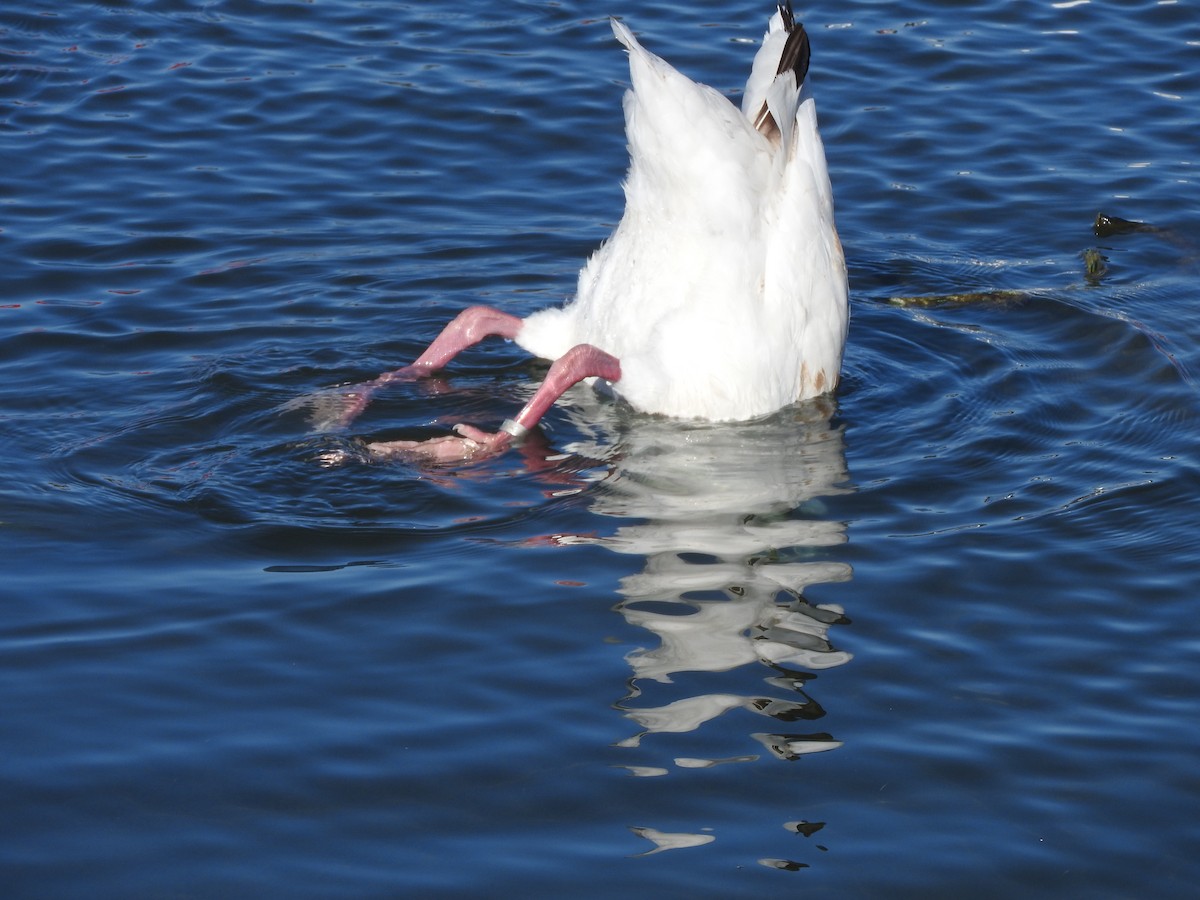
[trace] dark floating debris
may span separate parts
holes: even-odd
[[[1110,216],[1099,212],[1093,226],[1093,232],[1098,237],[1136,233],[1156,233],[1161,230],[1155,226],[1142,222],[1123,219],[1115,216]]]

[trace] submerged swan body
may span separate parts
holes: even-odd
[[[534,355],[554,361],[545,382],[527,406],[495,435],[460,425],[458,437],[371,445],[376,453],[414,453],[442,462],[499,451],[531,427],[571,384],[592,378],[640,411],[716,421],[750,419],[834,389],[838,380],[848,321],[848,292],[843,252],[835,228],[831,189],[813,101],[806,85],[810,41],[787,3],[779,5],[756,55],[740,109],[713,88],[693,82],[643,47],[625,25],[613,19],[614,35],[628,49],[632,86],[623,99],[631,164],[625,182],[626,210],[617,228],[581,269],[576,296],[564,306],[534,313],[524,320],[483,306],[468,309],[452,322],[415,363],[350,391],[339,424],[351,422],[378,386],[434,372],[465,348],[492,334],[509,338]]]

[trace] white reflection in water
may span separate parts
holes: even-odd
[[[841,427],[831,426],[832,403],[812,402],[750,424],[707,424],[639,419],[624,437],[611,474],[592,494],[594,512],[624,520],[609,537],[560,536],[563,541],[600,543],[613,551],[645,559],[640,571],[621,580],[618,612],[657,641],[626,654],[633,673],[630,695],[618,704],[638,731],[614,745],[632,750],[657,741],[672,744],[705,727],[702,746],[729,745],[723,754],[672,753],[665,759],[623,766],[634,777],[651,778],[726,765],[796,759],[842,746],[836,738],[813,727],[826,713],[806,691],[817,673],[844,664],[852,657],[835,646],[830,630],[848,621],[839,605],[808,603],[803,592],[811,585],[849,580],[851,567],[832,558],[846,539],[844,523],[827,520],[821,499],[850,491]],[[718,835],[662,832],[640,826],[631,830],[655,844],[645,855],[707,843]],[[752,663],[763,670],[761,690],[748,695],[736,691],[745,678],[726,674]],[[732,718],[722,731],[714,724],[727,714],[761,716],[770,721],[770,729],[742,731]],[[805,864],[775,858],[760,860],[772,868],[799,869]],[[697,682],[711,682],[715,690],[695,691]],[[571,449],[592,456],[584,446]]]
[[[653,842],[656,847],[637,856],[647,856],[667,850],[698,846],[712,842],[716,838],[710,834],[670,833],[663,832],[647,827],[633,827],[629,829],[637,835]]]
[[[723,672],[754,663],[767,667],[764,686],[782,690],[782,697],[718,692],[678,698],[659,706],[632,707],[628,700],[645,700],[639,686],[622,706],[640,731],[617,745],[636,748],[647,735],[689,733],[733,710],[743,710],[785,723],[817,720],[825,713],[804,691],[815,672],[847,663],[851,655],[833,646],[829,629],[846,620],[839,605],[807,603],[802,593],[809,585],[849,580],[851,567],[825,557],[846,539],[843,523],[825,520],[820,499],[849,491],[842,428],[831,426],[832,403],[813,402],[749,425],[640,420],[625,436],[620,460],[602,489],[593,492],[595,512],[628,520],[609,537],[592,539],[616,552],[645,558],[643,570],[622,580],[617,609],[628,622],[652,634],[658,641],[626,655],[636,680],[672,684],[672,675],[685,672]],[[747,734],[775,757],[788,760],[841,745],[829,735],[762,733]],[[692,768],[760,758],[755,754],[710,760],[679,757],[676,766]]]

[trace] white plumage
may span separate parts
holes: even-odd
[[[752,418],[833,389],[837,385],[848,319],[846,269],[834,222],[832,195],[812,97],[791,71],[776,75],[788,33],[783,11],[775,12],[753,66],[740,110],[713,88],[693,82],[643,47],[622,23],[613,21],[615,35],[629,50],[632,86],[624,102],[631,163],[625,184],[626,208],[621,223],[580,272],[576,298],[562,308],[544,310],[527,318],[515,340],[533,355],[555,360],[576,344],[591,344],[620,359],[621,377],[613,391],[640,410],[680,417],[729,420]],[[750,119],[766,101],[780,130],[774,141],[756,129]]]
[[[413,364],[339,393],[333,414],[319,415],[321,427],[348,426],[381,386],[427,375],[445,366],[458,352],[490,335],[512,339],[531,353],[553,361],[546,379],[523,409],[493,434],[464,424],[456,427],[457,436],[368,444],[376,455],[413,455],[436,462],[453,462],[501,451],[529,430],[571,384],[590,378],[643,412],[717,421],[751,419],[834,389],[838,380],[848,320],[848,292],[843,252],[835,229],[831,189],[813,101],[805,84],[810,44],[802,25],[794,21],[790,1],[779,5],[753,63],[740,110],[713,88],[695,83],[643,47],[623,23],[611,22],[616,38],[628,49],[632,87],[623,100],[631,165],[625,182],[626,208],[618,227],[581,270],[576,297],[564,306],[535,313],[523,320],[494,308],[472,307],[455,318]]]

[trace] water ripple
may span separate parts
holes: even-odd
[[[1200,318],[1194,313],[1200,242],[1194,127],[1200,23],[1189,3],[1105,3],[848,5],[804,10],[855,307],[840,396],[741,426],[706,426],[637,417],[576,390],[517,453],[457,472],[365,463],[362,441],[437,434],[459,420],[493,426],[523,402],[545,370],[502,342],[473,349],[441,378],[389,390],[348,435],[313,435],[302,399],[410,361],[454,312],[483,301],[522,314],[570,296],[578,266],[619,217],[626,156],[619,105],[628,70],[601,14],[625,15],[654,49],[719,88],[737,91],[762,18],[730,3],[698,11],[670,0],[589,11],[531,0],[481,12],[443,4],[116,1],[0,12],[0,241],[6,265],[0,331],[4,627],[5,885],[25,894],[245,894],[268,869],[274,890],[298,896],[568,892],[742,896],[768,877],[826,896],[1075,896],[1192,896],[1195,877],[1196,636],[1192,612],[1198,538]],[[1150,222],[1155,228],[1095,236],[1097,212]],[[351,461],[333,470],[318,464],[331,451]]]

